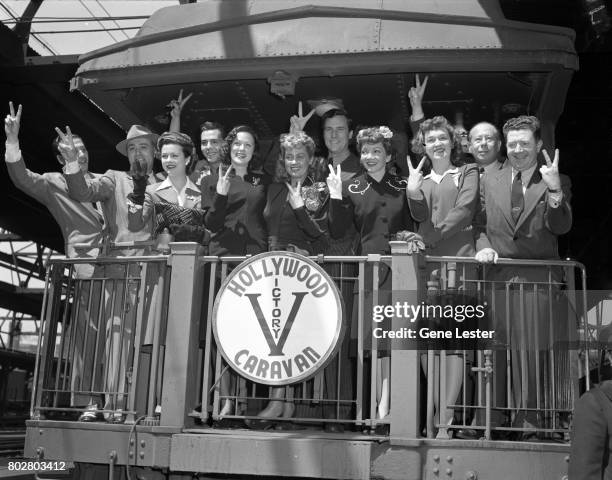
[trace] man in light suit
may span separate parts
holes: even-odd
[[[64,238],[66,256],[70,258],[83,257],[97,257],[102,243],[104,220],[100,209],[94,204],[87,202],[78,202],[69,197],[67,184],[62,174],[58,172],[50,172],[39,174],[27,169],[21,153],[18,136],[22,111],[20,104],[16,114],[12,102],[9,103],[10,111],[5,120],[6,146],[5,159],[9,175],[15,186],[46,206],[60,227]],[[90,304],[93,312],[97,309],[99,292],[96,295],[95,288],[90,290],[93,298],[91,304],[88,300],[89,288],[83,288],[78,318],[74,319],[76,328],[75,337],[74,365],[72,370],[71,387],[72,392],[82,389],[101,390],[92,384],[93,365],[84,364],[83,352],[89,350],[93,359],[93,345],[97,328],[95,316],[86,311]],[[73,134],[79,168],[87,182],[100,176],[88,171],[88,152],[81,138]],[[76,264],[74,268],[76,279],[86,280],[92,277],[95,267],[90,264]],[[88,395],[73,393],[71,404],[75,406],[88,404],[93,409],[95,400]],[[53,143],[53,150],[61,165],[65,163],[57,148],[61,138],[57,137]],[[89,411],[80,416],[83,421],[93,418]]]
[[[104,211],[111,243],[109,250],[109,256],[125,256],[142,255],[148,248],[125,248],[125,242],[145,242],[151,240],[152,228],[152,218],[148,219],[138,231],[129,230],[129,195],[144,195],[147,184],[153,184],[164,179],[153,174],[153,165],[158,135],[139,125],[133,125],[129,130],[125,139],[117,144],[116,149],[129,160],[130,172],[109,170],[98,178],[87,181],[78,166],[76,150],[69,133],[58,132],[63,141],[60,150],[66,162],[64,174],[71,197],[80,202],[101,202]],[[105,312],[110,312],[106,324],[106,361],[105,390],[114,393],[107,400],[107,409],[113,410],[112,415],[107,412],[106,419],[114,424],[124,422],[123,412],[127,383],[128,364],[136,325],[136,301],[141,274],[138,263],[127,263],[105,264],[104,275],[109,280],[105,283],[106,304]],[[155,299],[157,279],[153,271],[147,273],[145,294],[137,308],[144,308],[142,331],[148,331],[152,319],[156,318],[155,308],[157,303]],[[128,297],[124,302],[115,300],[124,296]]]
[[[495,263],[498,257],[522,259],[558,260],[557,236],[567,233],[571,229],[572,217],[570,205],[570,182],[568,177],[559,174],[559,154],[557,149],[552,162],[546,151],[542,153],[547,162],[539,167],[537,158],[542,146],[539,121],[534,116],[522,116],[508,120],[503,128],[507,149],[508,161],[501,169],[490,171],[481,177],[481,209],[475,221],[477,240],[477,260],[484,263]],[[536,382],[536,356],[540,361],[540,369],[545,367],[541,352],[552,346],[544,346],[543,341],[550,338],[552,327],[548,313],[549,304],[558,292],[554,285],[549,295],[545,288],[534,286],[534,282],[549,283],[549,273],[555,282],[561,280],[560,272],[543,267],[517,266],[507,267],[493,266],[486,269],[486,280],[494,281],[497,288],[508,292],[508,298],[498,296],[509,302],[510,318],[504,318],[505,308],[496,308],[498,332],[509,324],[507,336],[512,352],[513,407],[525,409],[536,408],[536,389],[541,388]],[[532,411],[522,410],[515,420],[515,425],[528,429],[542,423]]]

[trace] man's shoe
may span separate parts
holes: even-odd
[[[105,414],[105,419],[107,423],[116,424],[121,424],[125,422],[125,417],[122,411],[123,410],[117,410],[114,412],[110,412]]]
[[[92,404],[87,406],[86,410],[78,417],[78,422],[93,422],[101,420],[101,416],[98,410],[97,404]]]
[[[455,438],[461,439],[474,440],[478,440],[484,436],[482,432],[478,430],[468,428],[464,428],[455,431]]]

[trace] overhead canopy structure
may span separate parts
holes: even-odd
[[[486,117],[493,119],[523,111],[538,114],[553,126],[563,107],[566,90],[573,71],[578,68],[572,29],[505,20],[497,2],[489,0],[418,1],[380,0],[375,8],[370,0],[230,1],[212,0],[162,9],[153,14],[134,38],[83,55],[72,85],[90,98],[126,129],[131,123],[145,123],[158,131],[168,125],[164,107],[181,87],[196,93],[183,117],[185,132],[205,120],[218,120],[228,125],[250,123],[266,138],[284,131],[297,102],[270,94],[269,79],[276,78],[295,84],[295,99],[340,96],[358,123],[387,123],[399,128],[409,115],[406,94],[415,71],[433,73],[426,99],[438,105],[428,107],[431,113],[451,113],[461,110],[472,122]]]

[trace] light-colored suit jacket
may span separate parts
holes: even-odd
[[[152,185],[148,185],[145,194],[145,200],[142,209],[129,208],[128,218],[130,231],[139,231],[147,225],[152,223],[152,220],[155,214],[155,203],[168,203],[174,205],[179,205],[178,196],[176,189],[172,188],[169,178]],[[201,208],[201,195],[200,188],[195,185],[188,177],[186,186],[185,195],[184,208]]]
[[[16,162],[6,163],[9,175],[16,187],[37,200],[46,206],[60,227],[64,238],[66,257],[73,258],[78,256],[97,257],[103,238],[104,219],[102,215],[91,202],[79,202],[74,200],[69,196],[68,187],[63,175],[58,172],[51,172],[40,174],[33,172],[26,168],[24,161],[22,159]],[[93,271],[93,266],[83,264],[76,267],[76,271],[79,278],[89,278]],[[99,178],[98,174],[87,173],[87,182]],[[92,248],[75,248],[78,244],[92,246]],[[84,182],[86,177],[80,174]]]
[[[150,239],[152,230],[151,219],[139,231],[131,231],[128,227],[128,212],[127,195],[133,192],[133,181],[127,172],[108,170],[106,173],[97,178],[87,182],[82,173],[64,174],[67,183],[70,196],[79,202],[101,202],[107,223],[107,230],[110,240],[114,242],[146,241]],[[111,252],[111,254],[138,255],[143,252],[139,248],[120,252]],[[149,183],[155,183],[163,179],[152,175],[149,178]]]

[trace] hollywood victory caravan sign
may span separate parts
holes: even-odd
[[[242,376],[260,383],[279,386],[302,381],[319,371],[334,354],[344,332],[342,320],[342,302],[335,284],[321,267],[304,256],[289,252],[268,252],[250,258],[232,271],[223,284],[216,298],[213,313],[213,330],[218,347],[228,364]]]

